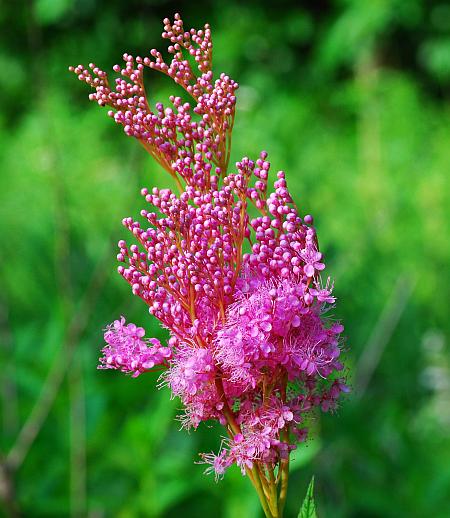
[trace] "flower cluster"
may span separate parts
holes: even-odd
[[[179,175],[187,184],[206,189],[210,189],[208,172],[219,175],[224,174],[228,165],[236,101],[235,92],[239,85],[223,73],[214,82],[212,71],[212,43],[209,25],[205,25],[204,30],[184,31],[182,19],[177,13],[173,25],[168,19],[164,19],[164,30],[162,37],[171,41],[167,51],[174,57],[168,65],[159,51],[152,49],[149,57],[134,57],[128,54],[123,54],[124,66],[114,65],[113,71],[120,74],[112,88],[107,74],[92,62],[88,69],[80,65],[70,68],[79,78],[95,89],[89,98],[102,106],[111,107],[108,113],[118,124],[122,125],[125,133],[138,139],[149,153],[173,176]],[[178,97],[170,96],[171,107],[164,107],[162,103],[157,103],[154,110],[150,109],[145,90],[143,74],[146,67],[159,71],[170,77],[192,97],[196,104],[191,113],[191,105]],[[198,73],[190,66],[189,57],[196,62]]]
[[[144,340],[144,330],[120,320],[107,328],[100,368],[114,368],[137,376],[156,367],[164,370],[160,382],[183,401],[185,411],[181,419],[183,427],[198,427],[202,421],[218,420],[226,429],[219,454],[203,454],[203,460],[219,478],[231,464],[236,463],[255,485],[267,516],[281,516],[290,453],[307,435],[307,418],[314,409],[333,410],[341,393],[347,392],[341,360],[343,326],[328,314],[335,302],[329,277],[323,285],[320,275],[325,266],[311,215],[301,216],[288,189],[284,171],[278,172],[272,190],[268,189],[270,165],[265,151],[254,161],[244,157],[233,172],[227,172],[237,84],[224,74],[214,82],[211,66],[212,44],[210,29],[185,31],[179,14],[172,25],[166,18],[162,37],[170,40],[171,63],[167,65],[156,49],[145,59],[124,54],[125,68],[113,67],[121,75],[112,91],[106,73],[91,64],[93,75],[81,65],[71,69],[96,90],[90,98],[111,108],[110,115],[131,135],[138,139],[176,181],[179,193],[167,188],[141,189],[147,207],[141,211],[141,222],[127,216],[122,222],[133,236],[133,242],[119,241],[118,271],[171,335],[165,348],[156,339]],[[172,109],[159,104],[151,112],[145,92],[143,78],[144,66],[166,73],[193,98],[198,122],[192,118],[190,104],[171,96]],[[187,56],[194,58],[199,72],[196,76]]]
[[[116,369],[126,373],[133,373],[133,377],[137,377],[141,373],[151,369],[157,365],[168,367],[168,362],[172,357],[172,351],[170,347],[162,346],[158,339],[153,338],[144,340],[145,330],[141,327],[131,324],[125,325],[125,320],[123,316],[108,327],[104,335],[106,345],[102,351],[104,355],[100,360],[99,369]]]

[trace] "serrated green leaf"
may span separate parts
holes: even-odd
[[[297,518],[317,518],[313,494],[314,488],[314,475],[309,484],[306,495]]]

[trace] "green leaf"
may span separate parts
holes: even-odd
[[[297,518],[317,518],[313,494],[314,488],[314,475],[309,484],[306,495]]]

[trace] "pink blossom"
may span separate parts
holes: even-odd
[[[231,168],[229,162],[238,84],[223,72],[215,80],[212,69],[212,39],[209,24],[200,30],[186,30],[178,13],[173,22],[165,18],[163,36],[168,43],[169,62],[154,48],[147,57],[123,55],[124,64],[112,67],[119,76],[113,83],[97,65],[70,67],[80,80],[94,88],[89,99],[109,108],[108,113],[127,135],[134,137],[170,175],[177,189],[152,187],[140,190],[145,202],[139,218],[129,217],[122,219],[131,239],[118,241],[118,272],[170,335],[167,347],[155,339],[145,339],[145,329],[126,323],[123,317],[107,327],[100,369],[117,369],[137,376],[157,366],[164,370],[160,385],[168,387],[173,397],[179,397],[183,403],[182,428],[198,427],[204,421],[215,420],[225,427],[227,433],[218,455],[202,454],[207,470],[220,479],[230,465],[237,464],[245,475],[257,465],[261,473],[279,467],[298,443],[307,439],[307,418],[316,408],[327,412],[336,408],[340,395],[348,392],[341,359],[343,326],[327,317],[327,309],[336,302],[330,277],[324,286],[319,275],[325,268],[311,214],[302,217],[289,190],[284,171],[278,171],[272,188],[269,181],[270,163],[264,150],[255,161],[245,156]],[[151,106],[144,90],[144,69],[154,69],[172,78],[191,98],[191,103],[171,95],[168,104]]]
[[[121,319],[116,321],[106,329],[104,336],[105,341],[107,344],[102,350],[104,355],[100,360],[99,369],[117,369],[127,373],[133,373],[133,377],[138,377],[141,373],[151,369],[157,365],[167,365],[172,355],[171,348],[162,346],[158,340],[153,338],[148,339],[144,339],[145,331],[142,327],[138,327],[131,323],[125,326],[125,320],[122,316]]]
[[[336,301],[335,297],[331,295],[334,285],[331,281],[329,276],[328,278],[325,287],[318,282],[315,283],[316,288],[310,288],[309,293],[314,297],[316,297],[319,302],[324,302],[332,304]]]

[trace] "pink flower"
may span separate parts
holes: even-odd
[[[304,262],[303,270],[306,276],[310,278],[314,276],[316,271],[322,271],[326,266],[321,262],[323,255],[317,250],[315,242],[315,232],[313,228],[309,228],[306,235],[306,246],[301,250],[299,255]]]
[[[123,317],[106,328],[99,369],[116,369],[137,376],[158,366],[164,371],[160,379],[183,404],[182,428],[198,427],[203,421],[216,420],[227,429],[219,454],[202,454],[207,470],[220,479],[230,465],[236,464],[244,474],[258,466],[261,475],[282,465],[298,442],[307,439],[305,420],[314,409],[334,410],[341,394],[347,392],[341,359],[343,325],[327,318],[327,309],[336,302],[330,277],[323,286],[319,273],[325,269],[311,215],[301,216],[290,193],[284,171],[278,172],[272,189],[269,185],[270,164],[264,150],[255,161],[245,157],[229,172],[229,158],[238,84],[224,73],[214,79],[212,68],[212,39],[209,24],[201,30],[186,30],[178,13],[173,22],[165,18],[163,37],[168,43],[169,62],[154,48],[147,57],[123,55],[124,64],[112,69],[121,76],[111,84],[107,74],[95,65],[71,67],[80,80],[94,88],[89,99],[109,108],[108,113],[127,135],[134,137],[170,175],[177,188],[142,188],[145,205],[138,218],[127,217],[122,220],[132,239],[129,243],[122,239],[118,242],[118,272],[170,334],[167,347],[155,339],[146,339],[144,329],[125,322]],[[154,69],[172,78],[191,98],[191,103],[170,95],[168,104],[151,106],[144,90],[144,69]]]
[[[107,344],[102,350],[104,355],[100,360],[99,369],[117,369],[127,373],[133,373],[133,377],[138,377],[141,373],[151,369],[157,365],[167,365],[168,360],[172,357],[172,352],[170,348],[162,346],[158,340],[153,338],[144,340],[145,330],[133,324],[125,325],[125,320],[123,316],[121,319],[116,321],[106,329],[104,336],[105,341]]]
[[[226,449],[222,449],[218,456],[213,453],[208,454],[202,453],[201,456],[202,460],[201,463],[209,465],[204,472],[206,474],[214,473],[216,481],[223,478],[225,471],[232,465],[233,461],[229,455],[229,453]]]
[[[319,282],[316,282],[316,288],[309,289],[309,293],[313,296],[316,297],[319,302],[323,302],[327,303],[332,304],[336,301],[335,297],[331,295],[334,285],[331,281],[329,276],[324,288]]]

